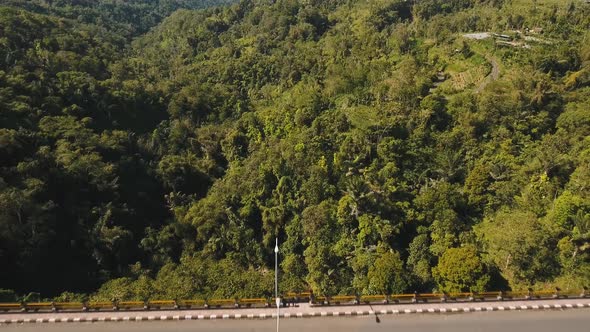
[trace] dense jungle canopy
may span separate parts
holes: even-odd
[[[416,291],[467,291],[553,287],[580,288],[590,284],[590,5],[584,1],[530,0],[241,0],[97,0],[1,0],[0,7],[0,285],[5,300],[36,291],[43,297],[70,300],[88,295],[92,299],[192,298],[269,296],[273,293],[274,237],[280,241],[280,290],[312,290],[318,294],[377,294]]]

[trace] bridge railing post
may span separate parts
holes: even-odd
[[[118,299],[114,299],[110,302],[112,302],[112,310],[114,311],[118,311],[119,309],[119,303]]]
[[[561,295],[560,294],[561,289],[559,287],[555,287],[555,292],[552,297],[555,299],[559,299]]]

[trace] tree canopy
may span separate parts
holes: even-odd
[[[590,108],[590,5],[574,2],[504,0],[255,1],[142,0],[124,1],[8,0],[0,5],[0,284],[2,299],[34,291],[48,297],[72,298],[84,292],[98,299],[120,299],[271,296],[274,238],[280,239],[280,290],[312,290],[319,295],[481,290],[499,285],[514,289],[549,286],[582,287],[590,280]],[[489,32],[484,39],[473,39],[473,32]],[[509,40],[495,39],[494,33],[509,35]]]

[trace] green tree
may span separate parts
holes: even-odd
[[[478,254],[477,249],[473,246],[465,246],[458,248],[451,248],[445,251],[439,260],[438,264],[433,270],[433,275],[437,283],[439,290],[447,292],[463,292],[472,291],[476,292],[485,291],[490,279],[486,269]]]
[[[502,211],[493,217],[476,226],[475,231],[483,242],[485,257],[501,271],[503,277],[507,279],[513,287],[517,288],[531,285],[538,281],[548,281],[558,273],[556,258],[553,254],[556,245],[549,231],[533,213],[518,211]]]
[[[369,269],[367,277],[368,277],[368,294],[402,294],[408,289],[408,283],[406,277],[406,272],[403,267],[403,263],[398,252],[391,250],[382,249],[384,252],[379,255],[372,266]]]

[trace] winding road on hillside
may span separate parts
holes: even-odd
[[[486,55],[479,53],[486,58],[488,62],[492,65],[492,69],[490,73],[476,89],[476,93],[482,92],[485,88],[488,85],[492,82],[497,80],[500,75],[500,68],[499,61],[494,57],[490,55]],[[492,38],[492,33],[488,32],[481,32],[477,33],[462,34],[462,36],[467,39],[478,40],[482,40]]]
[[[487,60],[489,61],[492,66],[492,69],[490,73],[478,87],[476,90],[477,94],[478,93],[482,92],[491,82],[495,81],[499,78],[500,74],[500,68],[498,60],[492,56],[486,56]]]

